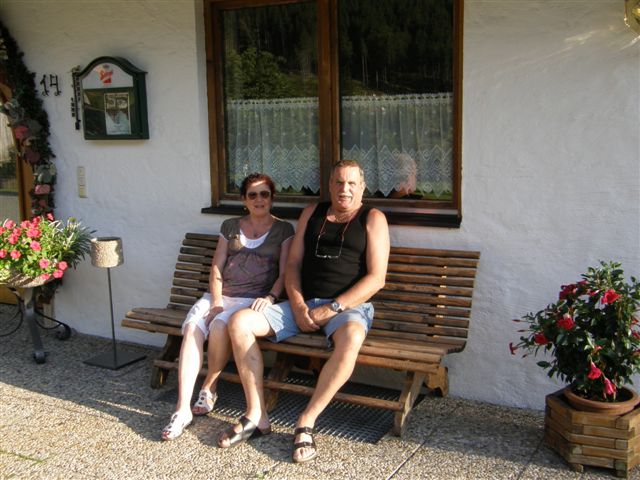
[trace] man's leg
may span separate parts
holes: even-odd
[[[366,335],[365,327],[356,322],[347,322],[337,329],[332,336],[334,351],[324,366],[319,376],[313,396],[307,406],[298,419],[296,427],[309,427],[313,428],[318,417],[326,407],[338,391],[348,380],[353,372],[358,354]],[[314,453],[314,449],[310,447],[302,447],[293,452],[294,461],[303,461]],[[294,443],[311,442],[311,437],[304,433],[296,436]]]
[[[273,331],[263,314],[250,309],[243,309],[234,314],[230,319],[228,325],[228,331],[232,346],[235,360],[245,393],[247,408],[245,416],[260,429],[264,430],[269,428],[269,422],[264,401],[263,386],[263,372],[264,368],[262,354],[257,343],[257,338],[273,335]],[[225,448],[229,446],[229,437],[223,433],[219,440],[219,446]],[[237,424],[234,428],[234,432],[239,432],[243,429],[241,424]]]

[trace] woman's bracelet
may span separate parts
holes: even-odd
[[[270,292],[265,296],[270,297],[271,297],[272,301],[272,303],[275,303],[278,299],[278,297],[272,292]]]

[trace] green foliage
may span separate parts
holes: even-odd
[[[619,387],[632,383],[631,377],[640,371],[640,335],[637,316],[640,306],[640,284],[633,276],[628,284],[618,262],[601,262],[598,268],[590,267],[579,282],[562,286],[558,301],[535,313],[529,313],[517,321],[528,323],[528,328],[517,344],[509,344],[513,354],[520,348],[529,353],[538,354],[541,350],[553,356],[552,362],[542,361],[537,364],[547,370],[549,377],[556,377],[572,385],[576,393],[592,399],[614,401]]]

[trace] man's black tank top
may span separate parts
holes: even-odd
[[[304,243],[305,247],[302,270],[302,284],[304,299],[319,298],[332,299],[347,290],[360,280],[367,272],[366,257],[367,237],[366,222],[370,207],[362,206],[354,218],[348,223],[333,223],[326,220],[327,212],[330,206],[330,202],[323,202],[318,205],[309,219],[304,236]]]

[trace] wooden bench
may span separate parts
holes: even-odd
[[[443,396],[448,393],[448,370],[442,363],[444,355],[464,350],[469,328],[474,282],[480,253],[475,251],[438,250],[418,248],[391,247],[385,287],[372,299],[375,309],[373,325],[358,356],[358,364],[406,372],[406,380],[397,400],[386,400],[339,392],[334,400],[396,411],[393,434],[401,435],[407,418],[423,385]],[[147,331],[167,334],[167,341],[160,355],[154,362],[150,386],[157,388],[164,384],[169,372],[176,369],[181,343],[181,325],[189,308],[207,291],[210,266],[217,241],[217,235],[187,233],[178,256],[169,303],[166,308],[135,308],[127,313],[122,322],[123,326]],[[259,342],[262,351],[276,351],[276,358],[264,382],[268,410],[276,406],[278,391],[285,391],[312,396],[314,388],[286,382],[296,359],[309,358],[307,369],[319,369],[331,353],[322,334],[301,334],[280,343],[274,343],[264,340]],[[224,371],[220,378],[239,383],[239,375]],[[207,373],[204,367],[200,374]]]

